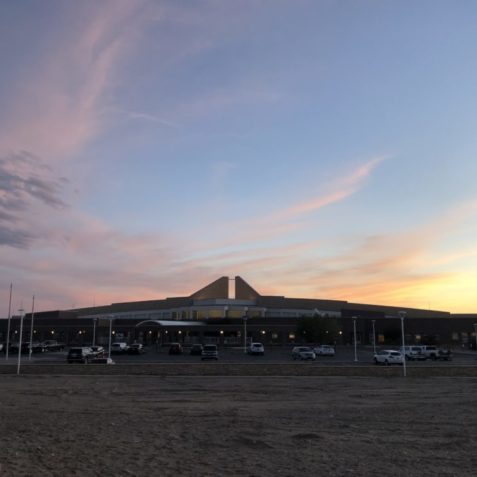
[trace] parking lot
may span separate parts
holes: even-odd
[[[291,354],[292,346],[265,348],[265,356],[252,356],[244,352],[243,348],[219,348],[219,362],[235,364],[246,363],[272,363],[277,364],[294,362],[298,364],[317,366],[374,366],[372,347],[359,347],[357,351],[358,362],[354,360],[354,348],[350,346],[336,347],[336,353],[335,357],[325,356],[317,356],[316,361],[294,361]],[[201,362],[201,356],[190,355],[190,348],[185,347],[182,355],[168,355],[169,347],[147,347],[145,353],[140,355],[120,354],[111,354],[116,364],[122,364],[171,363],[194,363]],[[477,353],[470,351],[454,350],[451,361],[434,361],[430,360],[406,362],[408,367],[442,366],[463,365],[477,366]],[[67,350],[32,355],[32,360],[28,361],[28,355],[22,355],[22,361],[34,364],[53,364],[66,363]],[[9,364],[17,361],[17,355],[10,355]],[[0,359],[0,364],[6,361]]]

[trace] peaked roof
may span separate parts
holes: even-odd
[[[189,298],[202,300],[207,299],[229,299],[229,281],[231,280],[228,276],[223,276],[192,294]],[[234,277],[235,287],[235,299],[246,300],[253,300],[259,298],[260,294],[255,290],[244,280],[239,276]]]
[[[235,299],[248,300],[253,300],[259,298],[260,294],[255,290],[244,280],[239,276],[235,276]]]
[[[227,299],[228,297],[229,278],[227,276],[223,276],[206,286],[191,295],[190,298],[203,300],[208,299]]]

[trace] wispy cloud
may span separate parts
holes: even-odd
[[[380,156],[369,160],[352,170],[342,178],[337,180],[331,188],[331,191],[324,195],[319,196],[306,201],[294,204],[279,212],[272,213],[269,220],[290,220],[305,214],[317,211],[322,208],[343,200],[356,193],[364,184],[375,168],[383,162],[388,157]]]
[[[56,50],[48,52],[36,70],[31,67],[29,78],[22,78],[17,87],[21,90],[21,94],[11,94],[16,99],[7,106],[9,120],[0,134],[0,152],[7,153],[12,151],[25,150],[50,161],[77,152],[102,129],[103,111],[107,104],[105,93],[107,87],[111,85],[111,73],[127,50],[134,31],[134,25],[141,2],[131,2],[120,0],[113,2],[107,1],[96,4],[77,6],[88,20],[78,28],[73,28],[67,32],[62,32],[62,39],[56,43]],[[71,10],[70,15],[76,13]]]
[[[345,200],[355,194],[364,186],[372,173],[389,156],[382,156],[372,158],[353,168],[342,177],[335,180],[329,185],[326,193],[308,200],[293,202],[293,197],[290,205],[283,207],[278,204],[265,215],[256,216],[242,220],[233,220],[213,225],[224,237],[218,240],[210,240],[205,249],[214,250],[221,246],[228,247],[243,245],[259,242],[265,242],[278,237],[282,238],[294,235],[298,232],[310,227],[310,223],[300,220],[307,215]],[[230,230],[234,230],[233,237],[226,237]]]
[[[50,230],[52,239],[42,245],[41,254],[27,255],[14,251],[2,258],[2,274],[14,281],[17,273],[26,272],[43,298],[45,307],[75,306],[90,306],[95,296],[96,303],[105,303],[186,295],[220,275],[242,275],[264,294],[339,299],[364,303],[442,308],[440,296],[451,293],[456,296],[465,280],[477,280],[445,267],[448,263],[437,250],[440,243],[453,233],[456,227],[471,221],[477,210],[472,202],[468,202],[413,230],[365,238],[359,246],[354,246],[355,236],[348,251],[329,257],[329,242],[316,240],[287,244],[271,243],[243,249],[227,249],[219,244],[216,249],[207,251],[195,248],[195,241],[190,237],[181,238],[172,235],[134,234],[118,231],[97,219],[69,211],[70,228],[66,219],[61,221],[62,225],[58,230]],[[448,261],[463,259],[450,251]],[[461,308],[468,302],[461,301]],[[67,213],[59,209],[58,214]],[[469,258],[473,256],[470,247]]]

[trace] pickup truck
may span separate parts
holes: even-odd
[[[414,361],[417,360],[422,361],[427,359],[427,356],[423,354],[421,346],[405,346],[400,348],[400,352],[404,355],[406,360],[410,361]]]
[[[427,359],[438,360],[451,360],[451,351],[447,349],[440,349],[435,346],[421,346],[421,352]]]

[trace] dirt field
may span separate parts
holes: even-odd
[[[128,376],[5,376],[0,376],[0,475],[107,476],[300,476],[344,476],[475,476],[477,467],[477,378],[408,378],[317,377],[180,377]]]

